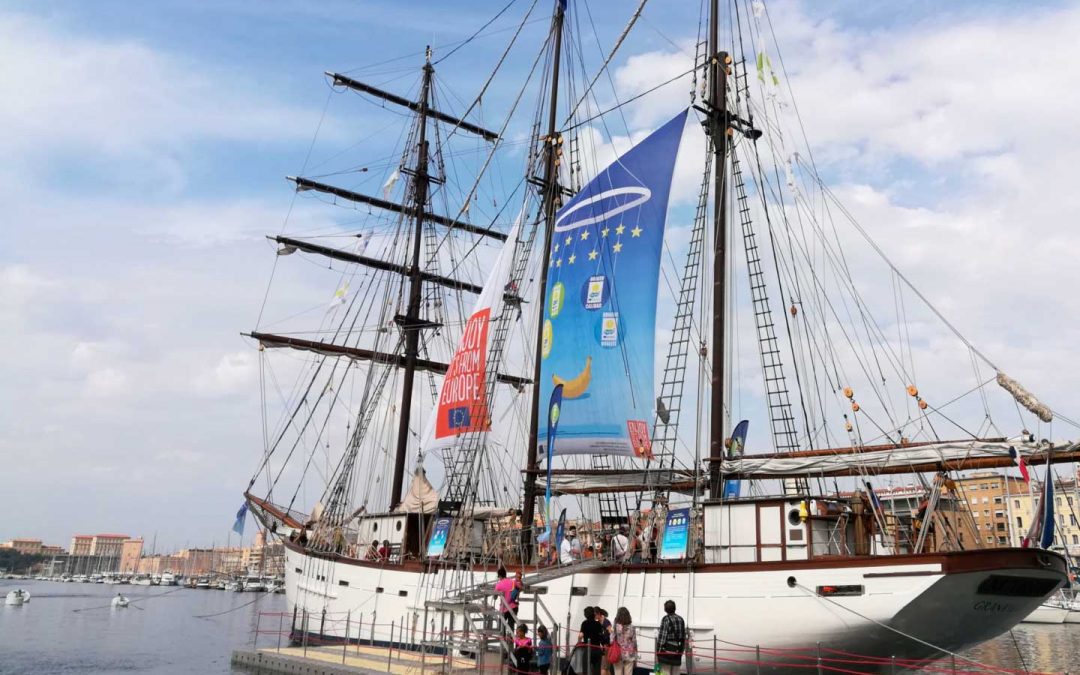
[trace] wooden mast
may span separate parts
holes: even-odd
[[[396,317],[405,334],[405,342],[401,402],[393,474],[390,491],[390,510],[399,505],[407,456],[412,402],[415,377],[419,355],[419,332],[426,324],[420,320],[423,281],[420,262],[421,244],[429,188],[427,125],[430,91],[433,68],[430,61],[431,50],[427,47],[420,97],[416,107],[419,128],[417,150],[417,165],[413,173],[413,202],[415,227],[413,235],[409,281],[409,300],[405,316]]]
[[[532,529],[535,512],[539,417],[543,330],[546,301],[546,290],[552,235],[559,194],[557,158],[561,139],[557,134],[557,111],[562,39],[566,5],[566,0],[556,0],[556,4],[552,27],[553,35],[553,53],[547,134],[545,138],[546,149],[542,193],[542,210],[544,221],[543,251],[539,282],[538,305],[539,315],[536,329],[535,358],[533,373],[533,400],[530,412],[529,435],[526,462],[527,473],[524,483],[523,495],[521,541],[523,553],[527,561],[531,559]]]
[[[714,152],[714,201],[713,205],[714,245],[711,368],[711,413],[709,439],[710,477],[710,496],[717,497],[721,488],[720,467],[724,452],[725,359],[727,247],[726,200],[726,171],[729,138],[728,133],[729,128],[726,102],[728,53],[718,51],[719,0],[711,0],[710,6],[708,48],[708,68],[710,120],[709,130]]]

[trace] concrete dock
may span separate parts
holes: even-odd
[[[482,665],[473,659],[460,656],[439,655],[352,644],[347,646],[291,647],[234,650],[231,659],[232,665],[263,673],[279,673],[293,675],[347,675],[385,673],[420,675],[428,674],[453,675],[479,672],[478,664],[485,672],[500,672],[505,671],[498,654],[489,654]]]

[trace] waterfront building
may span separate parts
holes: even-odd
[[[1016,510],[1024,507],[1016,505],[1018,499],[1022,505],[1025,498],[1030,499],[1028,486],[1021,478],[987,471],[976,473],[956,480],[958,494],[972,515],[979,541],[982,547],[1000,547],[1017,546],[1027,529],[1016,530]],[[1022,519],[1029,523],[1029,516]],[[1030,510],[1030,500],[1027,506]]]
[[[141,537],[127,539],[121,544],[120,567],[120,573],[130,574],[138,571],[139,561],[142,555],[143,545],[143,539]]]
[[[74,535],[69,549],[71,556],[90,556],[93,545],[93,535]]]
[[[0,544],[0,548],[5,548],[12,549],[21,554],[26,555],[38,555],[42,554],[44,546],[42,540],[38,539],[20,538],[16,538]]]

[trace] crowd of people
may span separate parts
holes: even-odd
[[[632,675],[639,659],[638,635],[629,611],[626,607],[619,607],[612,622],[607,611],[601,607],[590,606],[585,608],[576,643],[569,657],[569,672],[578,675]],[[521,574],[509,577],[505,568],[499,567],[495,588],[496,596],[506,625],[513,633],[512,639],[513,672],[525,675],[549,674],[556,648],[547,626],[537,625],[535,640],[529,636],[529,625],[517,620],[520,593],[523,589]],[[679,672],[688,639],[685,622],[677,613],[674,601],[668,600],[664,604],[665,615],[661,620],[654,647],[658,672],[675,674]]]

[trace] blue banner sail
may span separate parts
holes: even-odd
[[[744,453],[747,433],[748,431],[748,420],[742,420],[736,426],[732,434],[729,447],[727,449],[727,457],[733,459],[740,457]],[[741,481],[737,480],[725,480],[723,487],[723,499],[734,499],[739,497],[741,493]]]
[[[548,413],[547,456],[546,462],[547,472],[547,483],[545,493],[545,509],[546,535],[550,539],[551,529],[551,501],[552,459],[561,409],[563,385],[556,385],[553,390],[550,399]]]
[[[667,206],[675,160],[687,115],[685,110],[615,161],[588,184],[557,213],[552,239],[543,317],[542,357],[539,406],[556,385],[563,387],[557,454],[616,454],[643,457],[651,456],[650,430],[652,418],[656,299]],[[548,423],[541,408],[539,418],[545,420],[538,432],[538,444],[545,446]]]

